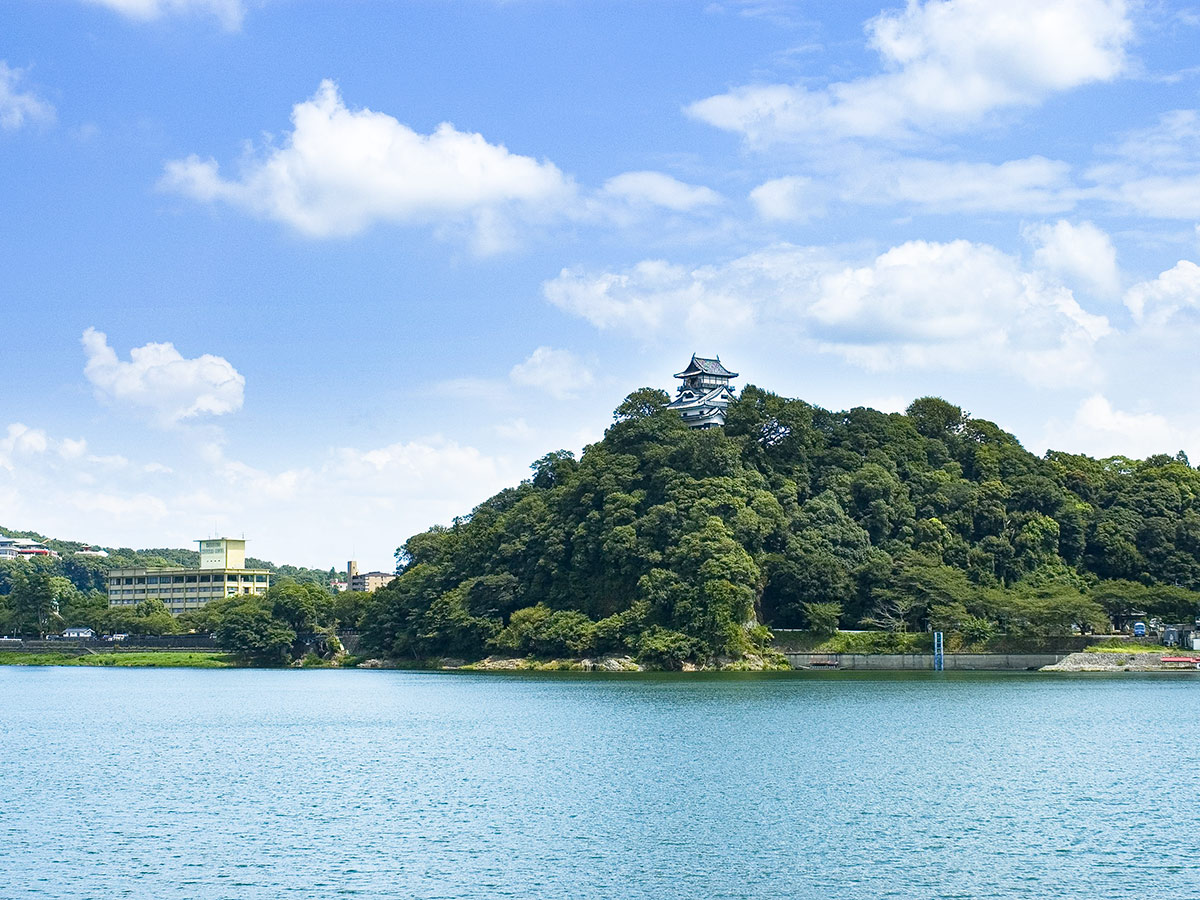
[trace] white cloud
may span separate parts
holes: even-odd
[[[845,269],[822,279],[819,298],[808,308],[812,332],[827,347],[868,368],[940,368],[963,371],[982,368],[1007,370],[1039,384],[1053,380],[1086,380],[1094,375],[1093,347],[1110,330],[1106,318],[1084,312],[1069,290],[1021,269],[1017,260],[989,246],[960,240],[947,243],[913,241],[891,249],[866,266]]]
[[[46,433],[40,429],[33,429],[21,423],[13,423],[8,426],[4,437],[0,437],[0,467],[12,471],[15,459],[20,456],[27,456],[45,453],[49,445]]]
[[[820,192],[811,178],[803,176],[787,176],[765,181],[750,192],[749,198],[761,218],[774,221],[805,221],[824,214],[824,205],[819,196]]]
[[[1130,287],[1126,292],[1124,298],[1125,305],[1130,309],[1135,321],[1145,325],[1162,326],[1181,312],[1200,309],[1200,266],[1186,260],[1181,260],[1172,268],[1163,272],[1154,280],[1141,282]]]
[[[245,12],[244,3],[240,0],[84,0],[92,5],[101,5],[129,18],[140,21],[149,21],[170,14],[204,13],[216,16],[226,28],[235,29],[240,26]]]
[[[717,192],[707,187],[687,184],[663,173],[651,171],[625,172],[611,178],[604,185],[600,193],[632,203],[644,203],[680,212],[690,211],[701,207],[719,204],[722,198]]]
[[[1191,447],[1194,455],[1200,442],[1200,432],[1192,424],[1181,427],[1161,415],[1152,412],[1132,413],[1116,409],[1104,395],[1094,394],[1082,401],[1069,422],[1056,420],[1049,423],[1042,443],[1048,449],[1084,452],[1099,457],[1119,455],[1140,458],[1159,453],[1175,454],[1179,450]]]
[[[389,115],[366,109],[347,109],[334,82],[325,79],[313,97],[294,106],[292,113],[293,130],[281,146],[268,148],[262,156],[245,160],[240,178],[222,178],[217,162],[193,156],[167,163],[161,185],[203,202],[219,201],[286,224],[309,237],[354,235],[377,223],[472,223],[478,248],[486,251],[506,244],[509,216],[542,216],[560,211],[574,199],[575,186],[553,163],[511,153],[505,147],[487,142],[480,134],[459,131],[447,122],[438,126],[431,135],[421,135]]]
[[[22,70],[10,68],[4,61],[0,61],[0,130],[14,131],[28,124],[45,123],[53,121],[55,117],[54,107],[31,92],[21,90],[20,85],[24,74]]]
[[[230,457],[219,444],[197,446],[194,434],[161,432],[139,439],[138,450],[182,454],[172,467],[152,457],[128,459],[118,454],[78,455],[70,448],[84,442],[56,438],[37,428],[16,424],[0,428],[0,504],[6,525],[107,546],[193,546],[192,541],[213,529],[250,536],[253,556],[325,567],[356,555],[369,567],[390,568],[392,550],[410,535],[469,512],[481,500],[529,475],[526,460],[515,462],[436,435],[369,448],[328,446],[293,465],[254,464]]]
[[[846,198],[859,203],[906,203],[932,212],[949,213],[992,211],[1030,213],[1059,212],[1070,208],[1075,204],[1070,178],[1070,167],[1064,162],[1037,157],[1032,157],[995,164],[910,158],[883,160],[842,173]]]
[[[510,372],[510,378],[516,384],[541,390],[558,399],[573,397],[593,383],[593,375],[571,351],[553,349],[547,346],[540,346],[524,361],[514,366]]]
[[[1127,68],[1125,48],[1134,35],[1124,0],[1011,0],[1002,4],[988,0],[910,0],[903,10],[883,12],[866,23],[869,46],[879,54],[884,72],[814,90],[798,85],[748,85],[691,104],[687,113],[716,127],[740,133],[751,143],[764,144],[779,140],[901,136],[913,130],[964,130],[993,109],[1035,104],[1051,93],[1117,77]]]
[[[1076,225],[1064,219],[1052,224],[1041,224],[1028,227],[1024,233],[1027,240],[1036,247],[1033,260],[1036,267],[1064,278],[1068,284],[1078,283],[1102,296],[1111,297],[1119,293],[1121,277],[1116,258],[1116,251],[1109,235],[1089,221]]]
[[[235,411],[242,406],[245,378],[224,358],[208,354],[192,359],[184,358],[171,343],[151,343],[131,350],[129,361],[120,360],[103,333],[88,327],[81,339],[87,361],[84,372],[99,398],[148,411],[159,425],[169,425],[200,415],[219,415]]]
[[[662,260],[645,260],[624,273],[594,273],[564,268],[557,277],[543,284],[543,293],[552,304],[584,318],[599,328],[623,330],[644,338],[669,328],[697,336],[715,331],[726,334],[745,329],[755,321],[754,290],[762,281],[775,282],[777,276],[786,281],[788,266],[779,264],[780,256],[788,258],[795,278],[801,282],[814,271],[805,260],[813,252],[799,248],[780,248],[740,258],[726,265],[691,269]]]
[[[1074,207],[1082,193],[1071,180],[1071,168],[1067,163],[1036,156],[999,163],[948,161],[847,151],[825,160],[824,180],[820,183],[808,176],[789,176],[766,181],[751,192],[750,199],[763,219],[781,221],[801,221],[824,213],[825,198],[836,196],[840,201],[868,206],[901,205],[906,208],[941,214],[985,212],[1056,213]]]
[[[1200,111],[1190,109],[1172,111],[1161,116],[1154,126],[1128,133],[1109,153],[1110,159],[1093,166],[1087,174],[1098,185],[1097,196],[1114,204],[1120,209],[1154,217],[1191,219],[1200,218]]]
[[[916,368],[964,371],[1007,371],[1038,383],[1049,381],[1086,381],[1095,377],[1094,345],[1111,330],[1105,317],[1086,313],[1066,287],[1021,267],[1019,260],[990,246],[960,240],[947,243],[915,241],[895,247],[863,265],[847,264],[816,248],[777,246],[719,265],[690,269],[660,261],[646,261],[623,273],[590,273],[567,270],[542,286],[549,301],[601,327],[624,330],[639,336],[680,332],[695,336],[718,333],[728,336],[753,322],[775,335],[792,334],[869,370]]]

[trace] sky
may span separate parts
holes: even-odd
[[[623,396],[644,385],[669,389],[692,353],[719,357],[747,383],[831,409],[903,410],[914,398],[936,394],[1014,433],[1029,450],[1136,456],[1183,450],[1200,463],[1200,45],[1200,4],[1113,0],[913,0],[907,3],[731,0],[7,0],[0,44],[0,525],[105,546],[186,546],[207,535],[247,536],[249,554],[279,563],[391,570],[396,546],[526,477],[537,457],[598,440]]]

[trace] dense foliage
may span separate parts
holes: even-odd
[[[1200,476],[1183,455],[1099,460],[1055,451],[1039,459],[998,427],[935,397],[916,400],[903,415],[862,408],[833,413],[750,386],[730,408],[725,429],[691,431],[669,410],[664,392],[643,388],[621,403],[603,440],[586,448],[579,460],[562,450],[534,462],[532,478],[481,503],[470,516],[412,537],[396,553],[402,576],[376,594],[365,618],[367,647],[397,657],[453,656],[476,659],[492,652],[544,655],[632,652],[659,666],[752,652],[769,637],[762,625],[823,631],[864,625],[899,632],[935,626],[980,642],[999,632],[1050,635],[1107,628],[1138,612],[1178,620],[1194,617],[1200,586]]]

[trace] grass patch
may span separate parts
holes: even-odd
[[[1188,654],[1192,651],[1186,651],[1179,648],[1169,648],[1159,644],[1128,641],[1111,640],[1089,646],[1083,651],[1089,653],[1140,653],[1166,655]]]
[[[783,652],[818,653],[885,654],[908,653],[932,653],[932,635],[928,633],[896,633],[880,631],[839,632],[831,636],[817,635],[807,632],[791,631],[776,634],[776,640],[772,650]]]
[[[40,652],[0,651],[0,665],[57,666],[156,667],[222,668],[240,665],[231,654],[214,651],[120,651],[78,655],[59,652]]]

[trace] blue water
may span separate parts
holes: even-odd
[[[1156,898],[1200,896],[1197,775],[1200,770],[1200,677],[841,673],[785,676],[549,676],[430,674],[377,671],[241,671],[0,667],[0,898],[494,898]]]

